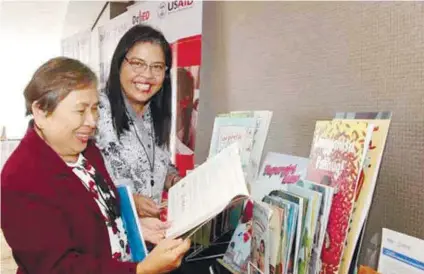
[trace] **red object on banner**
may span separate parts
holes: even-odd
[[[177,153],[176,156],[176,166],[177,166],[179,171],[179,175],[182,177],[185,177],[187,172],[185,171],[194,169],[194,154],[186,155]]]
[[[188,37],[180,39],[171,44],[172,51],[177,53],[177,62],[176,66],[179,67],[195,66],[201,64],[201,35],[194,36]]]
[[[187,37],[180,39],[171,44],[172,49],[176,62],[174,65],[179,68],[184,67],[196,66],[200,66],[201,62],[201,35],[194,35],[196,36]],[[178,151],[177,147],[175,162],[176,166],[179,171],[181,177],[184,177],[186,175],[186,171],[194,169],[194,152],[190,153]],[[181,108],[184,109],[184,105],[188,106],[190,102],[186,102],[183,97],[179,103]],[[190,140],[194,140],[195,136],[191,136]],[[194,150],[192,147],[189,149]]]

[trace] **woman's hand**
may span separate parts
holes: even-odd
[[[158,218],[160,213],[160,210],[158,205],[151,199],[145,196],[138,194],[133,194],[135,204],[138,215],[142,218],[145,217],[153,217]]]
[[[168,190],[179,181],[181,180],[181,177],[177,174],[168,174],[165,182],[165,186],[166,190]]]
[[[149,254],[142,262],[138,263],[136,274],[158,274],[167,273],[179,267],[181,264],[182,259],[185,253],[189,250],[190,246],[190,240],[174,239],[165,239],[158,244]]]
[[[144,217],[146,218],[140,218],[140,222],[144,239],[149,242],[156,245],[157,244],[165,238],[166,231],[170,226],[170,224],[166,222],[162,222],[162,221],[156,218],[148,217]]]

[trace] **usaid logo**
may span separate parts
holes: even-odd
[[[161,18],[165,17],[168,13],[171,13],[179,11],[183,9],[189,8],[193,6],[194,0],[178,0],[180,1],[175,1],[161,2],[159,6],[158,7],[158,17]]]
[[[167,3],[165,2],[161,2],[159,6],[158,5],[158,9],[157,13],[159,18],[164,18],[167,13]]]

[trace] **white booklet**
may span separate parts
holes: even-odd
[[[410,236],[385,228],[383,228],[381,249],[378,267],[378,272],[385,274],[396,274],[400,273],[411,274],[424,274],[424,254],[423,250],[424,244],[424,240],[423,240]]]
[[[211,219],[221,212],[236,199],[241,198],[247,198],[249,194],[243,173],[240,155],[240,150],[238,144],[234,143],[223,150],[215,156],[210,158],[204,163],[191,172],[177,184],[170,188],[168,195],[168,219],[171,223],[171,227],[167,231],[167,237],[178,237],[198,227]]]

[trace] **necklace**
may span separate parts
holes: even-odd
[[[150,140],[151,138],[152,154],[152,159],[150,159],[148,151],[138,133],[138,130],[133,119],[131,117],[127,111],[127,114],[134,129],[137,139],[141,145],[146,155],[149,164],[151,176],[150,177],[150,183],[152,187],[153,187],[155,183],[153,173],[154,175],[155,161],[155,141],[154,143],[155,137],[154,130],[154,126],[152,121],[150,121],[151,129],[151,134],[149,134]]]

